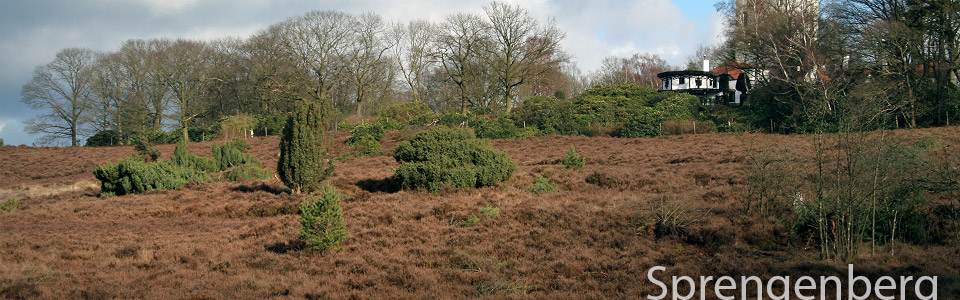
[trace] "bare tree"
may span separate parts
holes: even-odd
[[[372,13],[365,13],[354,19],[352,30],[347,48],[348,52],[346,56],[347,68],[354,85],[355,93],[356,115],[360,116],[362,112],[362,105],[375,80],[384,80],[383,75],[387,75],[385,68],[389,68],[389,61],[386,55],[390,49],[394,47],[393,41],[388,38],[385,24],[380,16]]]
[[[548,63],[548,59],[560,50],[559,44],[565,35],[551,22],[542,26],[530,16],[528,11],[518,6],[500,2],[493,2],[484,8],[494,43],[490,49],[494,74],[499,82],[507,113],[511,110],[513,105],[513,91],[516,87],[525,83],[532,77],[547,71],[543,63]]]
[[[91,67],[95,63],[96,55],[92,50],[81,48],[69,48],[59,51],[52,62],[36,68],[32,80],[23,86],[21,93],[22,101],[34,109],[43,111],[39,116],[26,122],[26,131],[32,134],[43,134],[40,140],[40,144],[47,144],[59,139],[70,139],[71,146],[77,146],[79,142],[78,137],[80,129],[84,126],[84,117],[92,103],[91,86],[92,78]]]
[[[719,48],[714,46],[709,46],[701,44],[698,44],[697,49],[695,52],[686,58],[686,70],[701,70],[702,66],[703,60],[708,60],[716,65],[722,63],[722,57],[721,52]]]
[[[121,54],[117,53],[101,54],[92,69],[92,79],[91,89],[94,95],[90,112],[87,116],[88,121],[95,131],[115,130],[118,135],[123,136],[125,127],[124,109],[131,97],[129,93],[133,90],[130,83],[132,78],[123,65]]]
[[[604,58],[601,68],[592,76],[594,85],[613,85],[623,83],[634,83],[644,85],[655,89],[660,87],[660,81],[656,74],[670,70],[671,68],[668,63],[657,54],[644,54],[638,53],[629,58],[610,57]]]
[[[186,40],[177,40],[171,44],[163,52],[163,65],[162,69],[163,81],[171,93],[175,105],[173,113],[168,116],[180,123],[184,142],[189,142],[188,126],[191,121],[205,111],[197,105],[205,90],[205,86],[211,81],[223,79],[209,77],[211,50],[205,43]]]
[[[312,71],[301,69],[298,62],[303,61],[290,52],[284,50],[279,26],[271,26],[270,28],[251,37],[244,46],[245,55],[248,60],[246,64],[251,73],[254,97],[259,101],[258,106],[259,111],[275,114],[292,110],[297,100],[303,99],[316,92],[316,81],[311,77]]]
[[[350,26],[354,25],[353,17],[342,12],[330,11],[312,11],[302,16],[289,19],[277,25],[271,30],[276,36],[281,49],[296,59],[299,67],[304,70],[310,72],[315,85],[309,95],[316,100],[328,99],[328,94],[335,84],[342,80],[337,75],[343,64],[342,58],[351,34]]]
[[[485,97],[478,94],[486,79],[483,75],[489,66],[487,56],[491,42],[486,33],[487,26],[480,16],[474,14],[460,13],[446,17],[441,26],[438,38],[438,46],[436,54],[448,78],[456,85],[459,96],[461,113],[466,113],[471,100]]]
[[[435,41],[434,37],[437,31],[434,25],[428,21],[424,20],[414,20],[405,25],[399,24],[395,25],[392,32],[393,41],[396,46],[393,48],[396,62],[407,86],[410,90],[413,101],[419,103],[423,101],[424,87],[424,81],[428,71],[434,62],[431,58],[431,53],[434,51]]]
[[[115,70],[121,74],[116,76],[125,76],[122,80],[126,82],[125,86],[129,89],[126,93],[128,109],[124,109],[129,113],[131,130],[142,130],[149,126],[157,130],[161,129],[163,124],[163,114],[169,101],[167,89],[163,83],[160,71],[159,51],[163,48],[158,45],[167,41],[159,40],[149,41],[139,40],[129,40],[123,44],[111,60]]]

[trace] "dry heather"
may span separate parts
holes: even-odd
[[[289,194],[278,180],[190,185],[179,190],[106,198],[97,197],[98,187],[26,195],[23,190],[95,181],[91,173],[95,166],[134,153],[132,147],[88,148],[0,147],[0,189],[20,195],[21,209],[0,215],[0,298],[126,298],[179,299],[288,298],[292,299],[463,298],[640,298],[659,289],[646,281],[646,270],[659,264],[668,268],[667,274],[701,275],[836,275],[846,271],[844,263],[819,261],[816,251],[788,241],[781,232],[762,227],[742,214],[749,144],[790,149],[791,155],[810,156],[811,138],[802,136],[702,134],[643,139],[567,136],[491,141],[496,148],[507,151],[519,164],[514,178],[497,187],[434,194],[393,190],[386,180],[397,165],[389,155],[341,160],[329,182],[349,197],[342,202],[348,233],[343,252],[321,254],[304,250],[296,239],[298,198]],[[941,296],[960,296],[960,248],[954,243],[922,247],[899,245],[894,255],[864,256],[854,263],[867,274],[940,275]],[[656,233],[646,218],[659,206],[683,207],[689,216],[701,221],[689,226],[681,237]],[[957,127],[895,132],[906,139],[933,135],[952,147],[960,145]],[[269,166],[276,165],[277,139],[253,137],[251,153]],[[487,204],[499,208],[500,215],[469,227],[461,226],[461,221]],[[586,161],[585,169],[567,170],[557,163],[572,144]],[[525,191],[539,175],[559,184],[557,191],[539,196]],[[347,132],[337,132],[332,156],[350,151],[343,143]],[[193,143],[189,151],[210,157],[210,143]],[[398,132],[384,138],[387,154],[397,145]],[[173,145],[162,145],[165,159],[173,152]]]

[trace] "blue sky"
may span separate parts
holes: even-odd
[[[338,0],[34,0],[30,1],[1,1],[0,6],[0,123],[0,136],[7,145],[32,144],[36,138],[23,132],[23,122],[37,114],[20,102],[20,88],[29,80],[35,67],[49,62],[60,49],[71,47],[86,47],[100,51],[115,50],[124,40],[136,38],[185,38],[210,40],[222,37],[245,37],[272,24],[311,10],[341,10],[349,13],[374,12],[391,21],[407,21],[415,18],[437,20],[448,14],[467,11],[480,12],[489,1],[409,0],[368,0],[360,1]],[[528,9],[539,21],[554,19],[560,29],[568,34],[563,46],[585,75],[597,68],[605,56],[629,56],[635,53],[657,53],[673,65],[681,65],[699,44],[711,45],[720,42],[720,16],[715,12],[713,0],[591,0],[505,0]]]

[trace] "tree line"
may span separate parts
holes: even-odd
[[[334,11],[314,11],[274,24],[247,38],[200,41],[177,39],[128,40],[116,51],[98,52],[81,48],[62,49],[51,63],[39,66],[22,90],[22,101],[42,113],[27,123],[27,132],[41,135],[40,144],[68,141],[78,146],[81,137],[109,131],[121,141],[138,134],[178,129],[178,139],[196,139],[193,130],[214,128],[224,118],[235,115],[282,116],[293,110],[300,101],[325,101],[335,109],[334,120],[377,114],[388,105],[409,102],[424,103],[435,111],[483,114],[507,113],[531,96],[565,99],[592,87],[630,83],[659,88],[658,72],[679,69],[699,69],[703,58],[758,70],[750,74],[758,82],[741,110],[722,110],[716,119],[781,133],[949,125],[960,113],[960,70],[960,2],[948,0],[911,1],[883,0],[823,1],[814,9],[809,9],[810,1],[723,0],[716,7],[726,18],[723,44],[699,47],[683,67],[673,67],[657,54],[639,53],[625,57],[607,56],[598,70],[584,75],[559,45],[566,35],[552,22],[539,22],[521,7],[499,2],[489,3],[481,13],[456,13],[437,21],[415,20],[404,23],[389,23],[374,13],[350,14]]]
[[[22,89],[22,101],[42,113],[27,123],[27,132],[41,135],[40,144],[68,141],[70,145],[79,145],[81,137],[109,130],[122,137],[171,127],[183,132],[181,138],[188,141],[190,128],[209,128],[225,117],[238,114],[257,115],[283,115],[293,110],[299,101],[326,101],[336,109],[338,117],[372,115],[391,103],[412,102],[424,103],[436,110],[476,111],[481,113],[508,112],[524,97],[576,93],[581,88],[570,74],[569,56],[559,47],[564,35],[552,22],[538,22],[522,7],[493,1],[480,13],[459,13],[448,16],[439,22],[416,20],[405,23],[389,23],[374,13],[351,14],[335,11],[314,11],[277,23],[245,39],[226,39],[207,41],[176,39],[128,40],[116,51],[98,52],[80,47],[60,50],[52,62],[37,67],[32,78]]]

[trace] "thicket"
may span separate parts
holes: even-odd
[[[347,233],[340,201],[345,196],[341,194],[334,188],[328,185],[322,185],[317,189],[316,193],[309,196],[301,203],[300,210],[300,217],[299,222],[301,226],[299,237],[305,241],[311,248],[322,251],[341,244],[347,235]]]
[[[660,127],[663,122],[670,120],[678,121],[707,119],[707,114],[702,109],[699,98],[688,94],[662,93],[650,88],[634,84],[622,84],[613,86],[597,87],[586,91],[573,99],[565,100],[553,98],[535,97],[530,98],[514,110],[511,116],[519,126],[532,126],[544,134],[559,134],[610,135],[620,137],[651,137],[661,135]]]
[[[886,136],[884,132],[876,133],[853,132],[839,134],[814,136],[815,158],[806,162],[788,159],[789,153],[760,149],[749,160],[748,193],[743,206],[747,213],[787,228],[797,240],[813,243],[818,248],[822,258],[846,261],[856,257],[865,245],[869,245],[872,253],[879,247],[895,241],[920,245],[943,242],[956,236],[956,232],[946,232],[957,227],[955,204],[934,201],[957,191],[960,174],[955,168],[955,154],[934,139],[922,139],[914,143],[906,143]],[[808,172],[797,172],[805,168],[812,170]]]
[[[152,190],[177,189],[192,181],[199,182],[205,182],[209,180],[206,174],[195,169],[173,164],[172,162],[146,162],[137,157],[129,157],[116,164],[108,164],[100,166],[94,171],[94,176],[101,181],[101,195],[107,196],[116,195],[137,194]]]
[[[237,138],[222,145],[214,144],[212,147],[212,153],[215,163],[220,171],[225,171],[224,175],[226,179],[233,181],[256,179],[268,179],[274,174],[262,168],[262,163],[257,159],[244,152],[251,148],[241,139]]]
[[[296,193],[308,193],[320,189],[321,182],[329,176],[334,170],[334,164],[331,160],[324,158],[326,150],[323,144],[324,130],[329,121],[328,119],[330,115],[329,106],[319,102],[305,101],[288,117],[280,143],[280,156],[277,168],[278,176],[283,183]]]
[[[516,169],[516,163],[504,152],[495,150],[488,142],[476,139],[474,132],[470,129],[439,127],[432,130],[419,133],[409,141],[399,144],[394,152],[394,159],[401,164],[392,178],[402,189],[425,189],[435,193],[444,187],[459,189],[492,186],[509,179]]]

